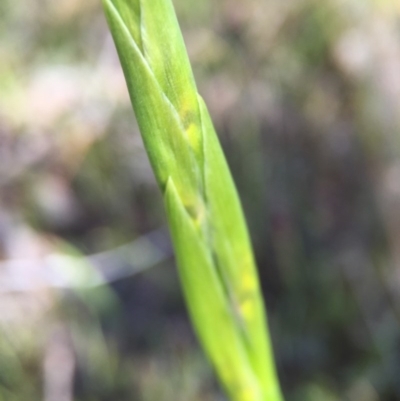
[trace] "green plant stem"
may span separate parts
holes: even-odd
[[[163,195],[182,285],[187,305],[199,339],[232,401],[281,401],[282,397],[276,374],[257,271],[241,205],[231,175],[205,104],[198,94],[179,26],[170,0],[103,0],[106,16],[120,57],[132,103],[147,152]]]

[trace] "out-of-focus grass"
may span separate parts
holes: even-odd
[[[275,1],[175,1],[201,94],[206,98],[235,176],[250,224],[267,299],[280,374],[288,400],[302,399],[393,400],[399,399],[399,309],[397,269],[399,258],[399,87],[399,7],[394,1]],[[25,2],[0,1],[0,254],[3,259],[38,259],[54,250],[53,235],[77,246],[84,255],[113,249],[163,225],[161,202],[131,112],[123,79],[98,1]],[[219,399],[217,388],[188,327],[170,260],[145,273],[113,284],[109,290],[115,293],[122,306],[94,318],[71,291],[62,294],[50,288],[28,293],[1,293],[0,399],[21,401],[45,398],[45,359],[59,366],[72,358],[74,400]],[[107,372],[97,370],[90,332],[110,362]]]

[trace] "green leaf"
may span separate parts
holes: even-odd
[[[239,401],[281,401],[281,397],[266,325],[265,312],[251,245],[238,195],[227,164],[204,102],[198,95],[179,26],[170,0],[103,0],[108,22],[115,41],[142,136],[158,181],[163,193],[181,280],[188,308],[200,340],[232,400]]]
[[[170,179],[165,194],[165,203],[173,241],[176,252],[180,275],[188,306],[198,333],[209,356],[213,362],[233,400],[241,401],[254,400],[263,400],[261,391],[258,381],[248,364],[246,353],[229,301],[226,297],[224,289],[214,265],[212,255],[200,237],[197,230],[182,204],[173,183]]]
[[[243,333],[243,340],[246,346],[249,358],[266,393],[273,399],[279,399],[280,392],[275,371],[271,346],[267,336],[265,314],[258,277],[246,224],[237,192],[224,155],[220,145],[207,109],[203,100],[199,97],[204,137],[205,171],[205,191],[207,195],[207,209],[212,217],[210,220],[211,228],[212,247],[215,251],[217,265],[227,288],[228,296],[236,312],[238,329]]]
[[[141,132],[146,133],[143,137],[148,154],[157,179],[161,187],[164,187],[169,177],[173,177],[180,195],[184,200],[185,206],[194,210],[200,207],[198,193],[202,186],[202,179],[199,165],[195,161],[195,154],[190,145],[185,129],[178,112],[167,96],[156,77],[149,63],[140,50],[131,33],[135,29],[127,26],[136,18],[121,18],[121,10],[116,9],[113,1],[105,0],[104,5],[109,25],[114,37],[117,49],[125,75],[132,103]],[[120,0],[118,3],[128,4],[135,3]]]

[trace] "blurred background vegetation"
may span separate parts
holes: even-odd
[[[400,399],[400,8],[396,0],[175,0],[175,4],[200,91],[209,106],[235,178],[247,216],[262,279],[279,374],[288,401],[392,401]],[[32,0],[28,2],[1,0],[0,13],[0,401],[134,401],[225,400],[198,345],[187,318],[176,274],[160,195],[143,148],[115,50],[98,0]]]

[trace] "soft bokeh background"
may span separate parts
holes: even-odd
[[[400,5],[397,0],[175,0],[175,4],[200,91],[209,106],[243,200],[262,279],[279,374],[288,401],[392,401],[400,399]],[[116,54],[98,0],[0,0],[0,401],[161,401],[220,401],[224,399],[188,322],[176,274],[161,199],[139,135]]]

